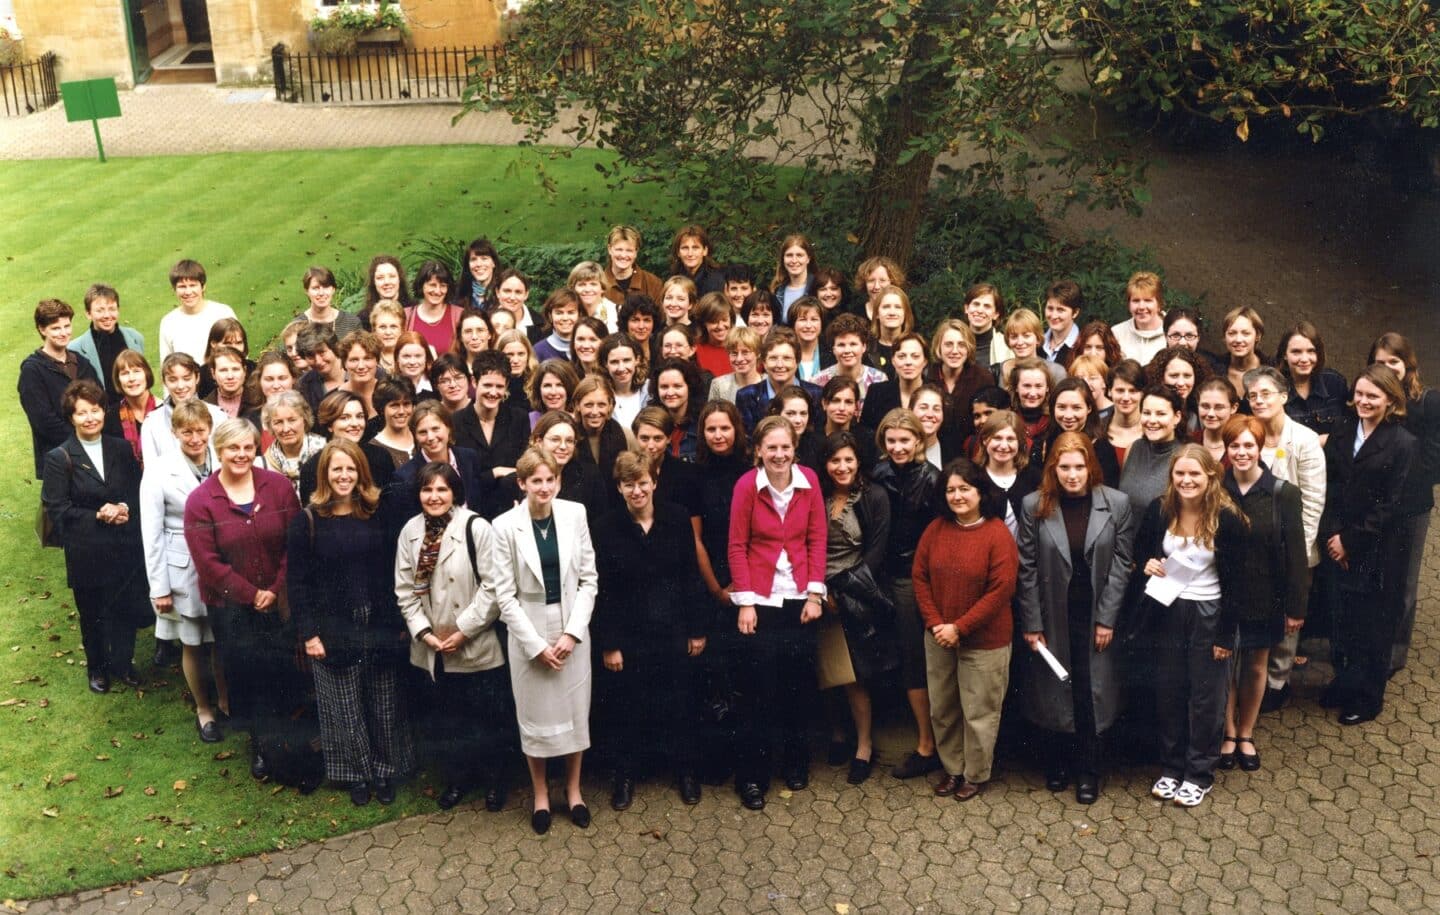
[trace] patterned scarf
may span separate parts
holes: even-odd
[[[143,456],[140,435],[140,427],[144,417],[137,417],[134,410],[128,400],[121,400],[118,412],[124,438],[131,446],[136,459],[143,465]],[[152,395],[147,395],[146,414],[158,408],[157,400]]]
[[[414,592],[418,595],[429,594],[432,576],[437,564],[440,547],[443,536],[453,516],[453,510],[437,517],[426,515],[424,533],[416,565]]]
[[[292,459],[286,456],[278,441],[273,442],[264,454],[265,462],[268,468],[284,474],[292,483],[298,487],[299,474],[301,466],[322,449],[325,443],[324,439],[316,435],[307,434],[303,437],[299,457]]]

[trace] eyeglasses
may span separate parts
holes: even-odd
[[[1196,333],[1187,333],[1171,332],[1166,335],[1166,339],[1172,342],[1179,343],[1197,343],[1201,337]]]
[[[1267,403],[1279,396],[1279,392],[1271,390],[1252,390],[1246,394],[1246,399],[1252,403]]]

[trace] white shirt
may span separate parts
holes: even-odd
[[[198,362],[203,363],[208,343],[208,336],[214,323],[225,318],[236,318],[235,312],[229,306],[222,303],[207,300],[196,314],[188,314],[177,307],[162,317],[159,326],[159,357],[161,361],[173,352],[185,352]]]
[[[807,596],[799,587],[794,578],[794,566],[783,547],[777,558],[775,572],[770,593],[767,597],[761,597],[754,592],[736,592],[732,594],[732,602],[737,606],[754,606],[781,607],[784,601],[801,599]],[[762,466],[756,474],[756,488],[760,493],[768,490],[779,517],[784,520],[797,489],[811,489],[809,481],[797,466],[792,465],[790,481],[782,491],[770,485],[768,475]],[[824,582],[809,582],[807,592],[823,595],[825,591]]]
[[[1056,360],[1056,355],[1061,347],[1068,346],[1073,349],[1079,338],[1079,327],[1072,323],[1070,330],[1064,340],[1052,346],[1052,331],[1047,329],[1041,344],[1041,348],[1047,360],[1052,362]]]
[[[1213,601],[1221,599],[1221,591],[1214,551],[1189,538],[1182,537],[1167,531],[1163,537],[1162,548],[1166,556],[1166,565],[1176,561],[1196,570],[1195,575],[1179,594],[1177,598],[1194,601]]]

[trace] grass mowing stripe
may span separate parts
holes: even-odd
[[[679,224],[679,210],[651,185],[605,190],[593,166],[602,156],[588,151],[546,164],[565,196],[549,201],[531,177],[510,167],[529,152],[485,147],[421,147],[385,149],[124,159],[21,162],[0,165],[0,197],[7,205],[0,227],[0,387],[12,406],[0,413],[0,532],[8,548],[0,552],[0,727],[6,748],[0,764],[0,898],[30,898],[97,886],[298,844],[435,807],[416,784],[403,789],[395,806],[355,808],[328,787],[307,798],[250,780],[244,739],[234,735],[214,746],[199,743],[177,671],[166,671],[140,695],[120,686],[109,696],[89,695],[61,554],[36,546],[32,526],[40,490],[32,475],[28,427],[13,398],[19,361],[37,345],[31,314],[38,299],[58,296],[77,308],[77,333],[86,328],[80,303],[90,282],[105,281],[121,291],[123,320],[145,333],[153,357],[157,321],[174,305],[166,274],[176,258],[194,256],[209,269],[209,294],[237,308],[256,348],[305,304],[298,279],[309,264],[359,268],[377,251],[396,252],[409,236],[442,234],[465,240],[480,234],[523,242],[601,239],[611,222],[662,219]],[[148,681],[151,638],[143,637],[137,655]]]

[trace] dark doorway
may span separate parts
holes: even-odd
[[[210,27],[206,0],[181,0],[181,11],[183,23],[189,44],[202,44],[211,42]]]

